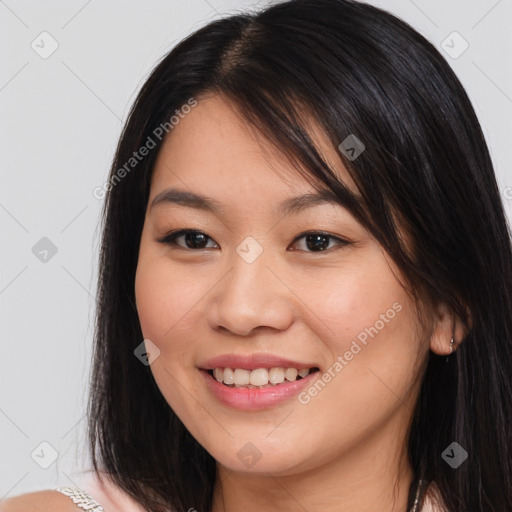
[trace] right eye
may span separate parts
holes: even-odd
[[[167,234],[163,237],[157,240],[157,242],[173,246],[184,249],[191,249],[193,250],[210,248],[212,247],[206,247],[208,239],[214,241],[206,234],[200,231],[188,229],[181,229],[179,230],[173,231]],[[177,241],[182,238],[184,239],[185,246]]]

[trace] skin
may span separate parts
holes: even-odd
[[[407,432],[429,350],[448,355],[451,336],[460,339],[460,324],[443,305],[429,312],[427,325],[420,325],[411,298],[397,280],[402,274],[367,230],[341,205],[323,204],[284,216],[277,214],[277,205],[288,197],[314,192],[312,186],[293,168],[288,160],[241,120],[229,103],[217,95],[204,99],[174,127],[160,151],[154,171],[142,236],[135,285],[137,307],[144,338],[152,341],[161,351],[150,367],[163,396],[195,438],[216,459],[218,468],[212,511],[306,510],[328,512],[405,511],[412,474],[405,451]],[[219,403],[209,392],[197,369],[199,363],[219,354],[265,352],[313,364],[323,373],[334,364],[337,354],[344,354],[362,331],[376,323],[396,302],[402,307],[329,383],[305,405],[294,397],[275,407],[252,412],[237,410]],[[222,203],[222,211],[216,214],[176,204],[162,203],[150,209],[152,200],[169,186],[204,194]],[[208,236],[205,249],[187,248],[185,237],[178,238],[179,247],[156,242],[170,231],[184,228],[199,230]],[[347,185],[355,189],[337,152],[312,121],[312,133],[323,154]],[[293,242],[305,230],[325,231],[333,235],[325,252],[307,247],[305,237]],[[252,263],[247,263],[235,250],[248,235],[257,240],[264,252]],[[257,447],[262,457],[248,469],[236,455],[248,441]],[[335,237],[350,241],[349,246],[338,243]]]

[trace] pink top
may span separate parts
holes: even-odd
[[[84,510],[92,510],[101,512],[101,508],[105,512],[144,512],[142,506],[135,502],[134,499],[118,487],[104,474],[100,480],[93,471],[82,473],[82,477],[79,480],[80,490],[84,491],[101,506],[98,508],[93,508],[92,502],[83,506]],[[430,496],[430,493],[436,494],[435,486],[431,485],[429,488],[429,494],[427,494],[424,505],[420,512],[448,512],[444,508],[439,506]]]

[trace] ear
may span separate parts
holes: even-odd
[[[437,306],[434,318],[434,322],[433,331],[430,340],[430,349],[435,353],[439,355],[448,355],[451,353],[450,348],[450,343],[453,337],[453,353],[465,336],[465,329],[462,322],[445,303],[441,303]]]

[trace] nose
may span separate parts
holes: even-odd
[[[292,300],[293,294],[290,290],[289,285],[276,269],[271,267],[263,252],[255,261],[249,263],[237,254],[234,255],[232,268],[220,283],[213,289],[207,315],[209,325],[216,330],[226,330],[239,336],[248,336],[258,329],[269,328],[277,330],[285,330],[293,323],[294,311]]]

